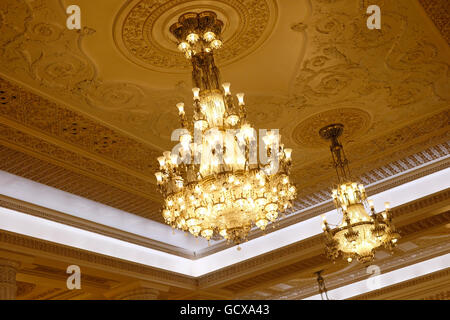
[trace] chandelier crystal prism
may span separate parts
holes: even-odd
[[[198,13],[191,12],[181,15],[176,23],[170,27],[170,31],[178,41],[178,48],[192,64],[193,98],[193,117],[191,123],[187,119],[183,103],[177,104],[182,127],[179,132],[180,146],[159,156],[160,172],[155,173],[159,189],[164,198],[163,216],[166,223],[173,227],[207,239],[222,237],[237,244],[246,240],[249,232],[255,226],[263,230],[291,206],[297,190],[289,181],[289,171],[291,164],[291,149],[284,148],[277,133],[271,130],[263,138],[263,154],[266,162],[261,161],[261,149],[257,158],[254,151],[258,148],[256,132],[247,120],[246,107],[244,101],[244,94],[237,94],[237,100],[232,97],[229,82],[221,85],[219,70],[215,64],[213,52],[222,46],[221,34],[223,25],[214,12],[206,11]]]
[[[330,259],[335,260],[341,256],[349,262],[356,258],[360,263],[371,262],[374,258],[375,250],[380,247],[384,247],[392,251],[400,237],[392,223],[392,215],[389,209],[389,203],[385,202],[385,212],[375,213],[373,201],[368,199],[363,185],[352,181],[348,165],[348,161],[345,155],[343,148],[338,139],[343,133],[343,124],[333,124],[323,128],[319,132],[320,136],[325,139],[331,141],[331,145],[330,149],[332,156],[333,162],[338,178],[338,185],[332,191],[332,196],[336,207],[342,219],[339,225],[332,229],[324,216],[323,219],[322,227],[326,237],[326,251],[327,255]]]

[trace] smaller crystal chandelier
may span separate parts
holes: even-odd
[[[324,217],[322,227],[326,236],[326,248],[327,256],[334,261],[341,256],[349,262],[356,258],[360,263],[371,262],[374,258],[374,250],[382,246],[391,250],[394,248],[400,236],[396,231],[392,223],[392,215],[389,209],[389,203],[385,202],[385,211],[381,213],[376,213],[374,207],[372,200],[368,200],[363,185],[351,181],[348,163],[343,150],[343,146],[338,142],[338,137],[342,135],[343,129],[343,124],[333,124],[322,128],[319,132],[320,136],[325,139],[331,141],[331,152],[335,169],[338,177],[338,185],[332,192],[334,203],[338,211],[342,216],[342,222],[332,230]],[[370,214],[366,213],[370,210]]]

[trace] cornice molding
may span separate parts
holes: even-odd
[[[2,195],[0,195],[0,207],[4,207],[10,209],[67,225],[107,236],[156,250],[168,253],[182,257],[191,259],[195,257],[192,252],[188,250],[148,238],[107,226],[88,220],[76,217],[65,213],[40,206],[20,200]]]
[[[180,275],[175,273],[146,266],[83,250],[39,239],[34,238],[11,232],[0,230],[0,248],[5,248],[5,245],[10,250],[17,250],[38,255],[44,255],[51,258],[55,258],[59,260],[63,259],[86,265],[100,267],[105,270],[121,274],[128,273],[133,274],[136,278],[189,289],[195,289],[197,284],[197,280],[191,277]]]
[[[450,268],[449,268],[423,276],[377,290],[361,295],[351,298],[353,300],[370,300],[379,299],[383,296],[388,295],[396,295],[396,292],[407,288],[411,288],[413,292],[408,295],[413,296],[412,299],[439,300],[447,300],[450,296],[450,290],[446,290],[442,288],[436,288],[432,291],[441,291],[438,293],[436,293],[430,296],[428,295],[422,298],[417,297],[425,293],[419,292],[415,292],[414,287],[417,286],[425,285],[430,282],[435,281],[447,281],[450,276]]]

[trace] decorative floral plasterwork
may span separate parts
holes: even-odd
[[[127,57],[145,67],[153,69],[177,72],[181,69],[189,69],[190,67],[183,56],[176,51],[176,44],[173,40],[173,50],[167,49],[153,37],[155,30],[157,21],[164,13],[188,2],[184,0],[140,0],[126,3],[121,10],[120,16],[116,17],[116,25],[120,23],[115,30],[115,37],[118,45]],[[276,3],[272,0],[221,0],[217,1],[204,1],[200,4],[191,3],[185,10],[195,11],[199,6],[202,10],[230,6],[238,16],[233,19],[225,14],[225,29],[229,23],[239,24],[235,27],[237,31],[227,41],[227,45],[217,53],[217,62],[222,65],[235,61],[255,50],[258,45],[265,36],[274,22],[277,12],[272,8],[276,8]]]

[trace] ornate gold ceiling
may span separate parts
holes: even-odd
[[[81,8],[83,29],[79,31],[65,29],[65,7],[73,2],[54,0],[5,0],[0,3],[0,169],[4,170],[134,213],[160,221],[158,196],[153,175],[160,151],[170,146],[170,132],[177,122],[175,102],[191,99],[188,64],[177,53],[167,28],[181,11],[212,9],[225,21],[225,46],[218,57],[224,78],[248,93],[249,119],[260,128],[280,128],[286,144],[294,149],[294,178],[300,192],[296,208],[305,208],[326,199],[333,174],[326,144],[317,135],[323,125],[338,121],[346,125],[344,140],[354,174],[367,184],[377,181],[448,154],[450,85],[448,31],[438,1],[370,1],[383,9],[382,30],[367,30],[365,18],[366,1],[322,0],[279,1],[271,0],[223,1],[140,0],[75,1]]]

